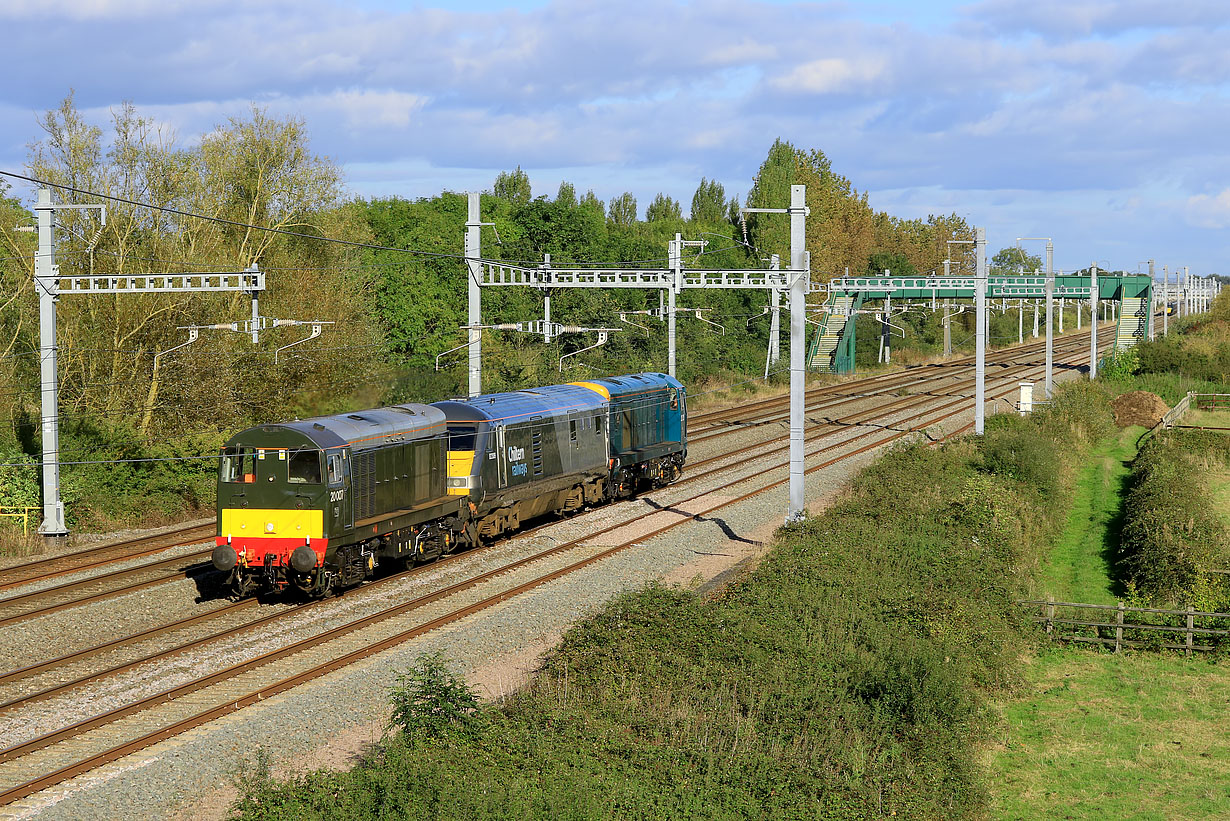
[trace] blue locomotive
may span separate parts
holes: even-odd
[[[367,579],[382,562],[427,562],[458,548],[471,547],[520,527],[522,522],[545,515],[565,515],[678,479],[686,457],[686,398],[683,384],[662,373],[642,373],[436,403],[403,405],[251,428],[234,435],[223,448],[218,483],[218,528],[213,560],[236,596],[293,588],[318,597]]]

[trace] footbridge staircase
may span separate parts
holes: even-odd
[[[1139,296],[1124,296],[1121,300],[1120,310],[1114,347],[1115,352],[1128,350],[1147,338],[1151,311],[1150,293]]]
[[[854,369],[854,345],[856,312],[863,300],[862,294],[840,291],[832,291],[826,303],[807,351],[807,369],[830,373],[852,373]]]

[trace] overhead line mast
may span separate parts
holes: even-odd
[[[481,393],[481,291],[482,287],[517,286],[540,288],[629,288],[665,291],[669,303],[665,311],[668,322],[668,374],[675,376],[674,305],[676,294],[685,289],[790,289],[791,335],[790,492],[786,520],[791,523],[804,517],[803,460],[806,296],[810,282],[809,255],[805,248],[806,186],[792,184],[789,208],[773,209],[744,208],[741,213],[769,213],[790,215],[790,270],[770,269],[699,270],[683,268],[681,254],[685,243],[678,234],[672,242],[667,269],[527,267],[482,259],[480,229],[488,223],[481,222],[479,193],[470,192],[465,249],[465,261],[468,278],[468,308],[469,392],[472,397]]]

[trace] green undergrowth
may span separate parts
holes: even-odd
[[[1112,395],[1117,395],[1131,391],[1142,390],[1156,394],[1173,407],[1190,391],[1201,393],[1226,393],[1230,388],[1226,383],[1203,380],[1177,373],[1136,373],[1132,375],[1126,374],[1118,374],[1104,378],[1100,374],[1098,381],[1103,382]]]
[[[246,819],[335,818],[978,818],[988,810],[988,789],[975,751],[995,723],[991,700],[1022,682],[1021,650],[1036,634],[1015,601],[1033,592],[1036,569],[1060,529],[1072,463],[1112,425],[1101,388],[1080,382],[1062,390],[1053,406],[1029,418],[992,417],[983,441],[959,440],[936,448],[917,444],[896,449],[858,475],[847,495],[823,514],[787,529],[756,571],[710,598],[657,586],[621,595],[597,615],[569,631],[531,684],[501,704],[479,708],[437,660],[424,660],[394,693],[398,725],[369,759],[347,773],[317,772],[282,782],[258,768],[244,774],[234,816]]]

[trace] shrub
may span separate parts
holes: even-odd
[[[399,674],[390,698],[393,707],[390,728],[399,727],[408,743],[443,740],[450,737],[472,735],[481,728],[483,716],[478,698],[462,677],[452,672],[440,654],[422,655],[409,672]]]
[[[1133,464],[1117,569],[1120,575],[1146,600],[1161,605],[1194,603],[1197,599],[1215,600],[1223,596],[1223,585],[1210,580],[1204,570],[1226,565],[1230,533],[1216,505],[1206,477],[1210,459],[1224,464],[1230,456],[1230,438],[1206,432],[1172,430],[1148,440]]]

